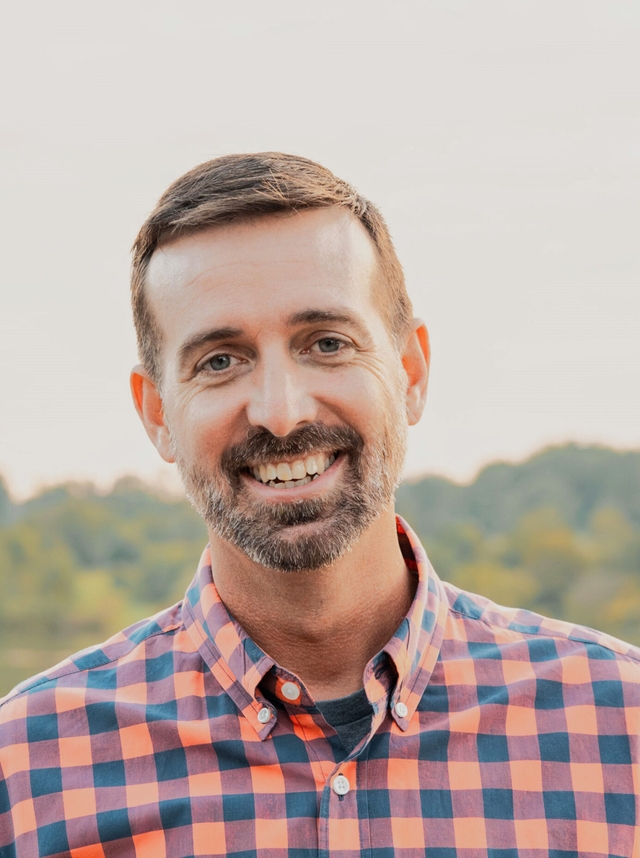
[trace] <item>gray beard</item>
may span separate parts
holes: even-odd
[[[349,427],[329,427],[320,423],[300,428],[283,440],[264,430],[257,430],[247,440],[223,454],[219,474],[208,475],[199,464],[186,462],[174,448],[174,455],[188,498],[214,534],[237,547],[253,561],[265,567],[285,572],[313,570],[330,565],[350,550],[362,534],[389,506],[399,483],[406,446],[406,422],[396,406],[389,422],[366,445],[361,436]],[[249,499],[239,476],[252,461],[279,461],[313,453],[318,450],[339,450],[344,459],[344,476],[338,488],[325,497],[274,504]]]

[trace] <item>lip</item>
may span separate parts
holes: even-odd
[[[288,488],[279,488],[266,485],[246,473],[242,473],[241,477],[244,485],[257,494],[261,499],[280,503],[284,501],[292,501],[314,497],[320,492],[333,487],[340,475],[345,459],[344,454],[339,453],[333,463],[318,477],[305,485]]]

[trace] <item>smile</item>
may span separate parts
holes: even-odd
[[[249,470],[256,480],[268,486],[280,488],[291,488],[308,484],[326,471],[336,460],[337,453],[320,453],[289,462],[274,462],[251,467]]]

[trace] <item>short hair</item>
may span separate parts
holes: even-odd
[[[155,382],[160,382],[161,332],[150,308],[145,288],[145,279],[150,260],[156,249],[184,236],[204,231],[212,227],[244,222],[277,213],[329,207],[345,207],[362,223],[373,241],[379,258],[381,278],[386,294],[380,304],[383,318],[394,340],[399,344],[410,328],[413,311],[406,289],[403,271],[396,254],[388,228],[378,209],[351,186],[318,163],[302,157],[276,152],[224,155],[199,165],[175,181],[162,196],[138,233],[132,249],[131,289],[132,307],[140,361]]]

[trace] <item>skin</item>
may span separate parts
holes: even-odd
[[[146,286],[151,307],[162,332],[162,381],[159,387],[139,365],[130,376],[134,403],[150,438],[165,461],[193,463],[216,475],[223,452],[259,427],[282,439],[298,428],[315,423],[355,428],[367,444],[392,401],[400,403],[402,419],[410,426],[418,421],[425,405],[429,358],[428,336],[424,324],[416,319],[403,343],[394,343],[380,313],[381,291],[375,247],[361,224],[343,208],[324,208],[286,216],[270,216],[244,224],[213,228],[157,249],[150,262]],[[352,549],[330,565],[312,571],[282,572],[263,567],[209,528],[215,585],[230,612],[263,650],[300,677],[315,700],[337,698],[362,688],[364,666],[391,638],[412,602],[415,586],[399,551],[392,500],[360,537]],[[341,457],[321,477],[303,487],[272,489],[245,475],[241,487],[243,502],[288,502],[339,491],[348,463]],[[290,528],[293,540],[300,529],[326,526],[311,522]]]

